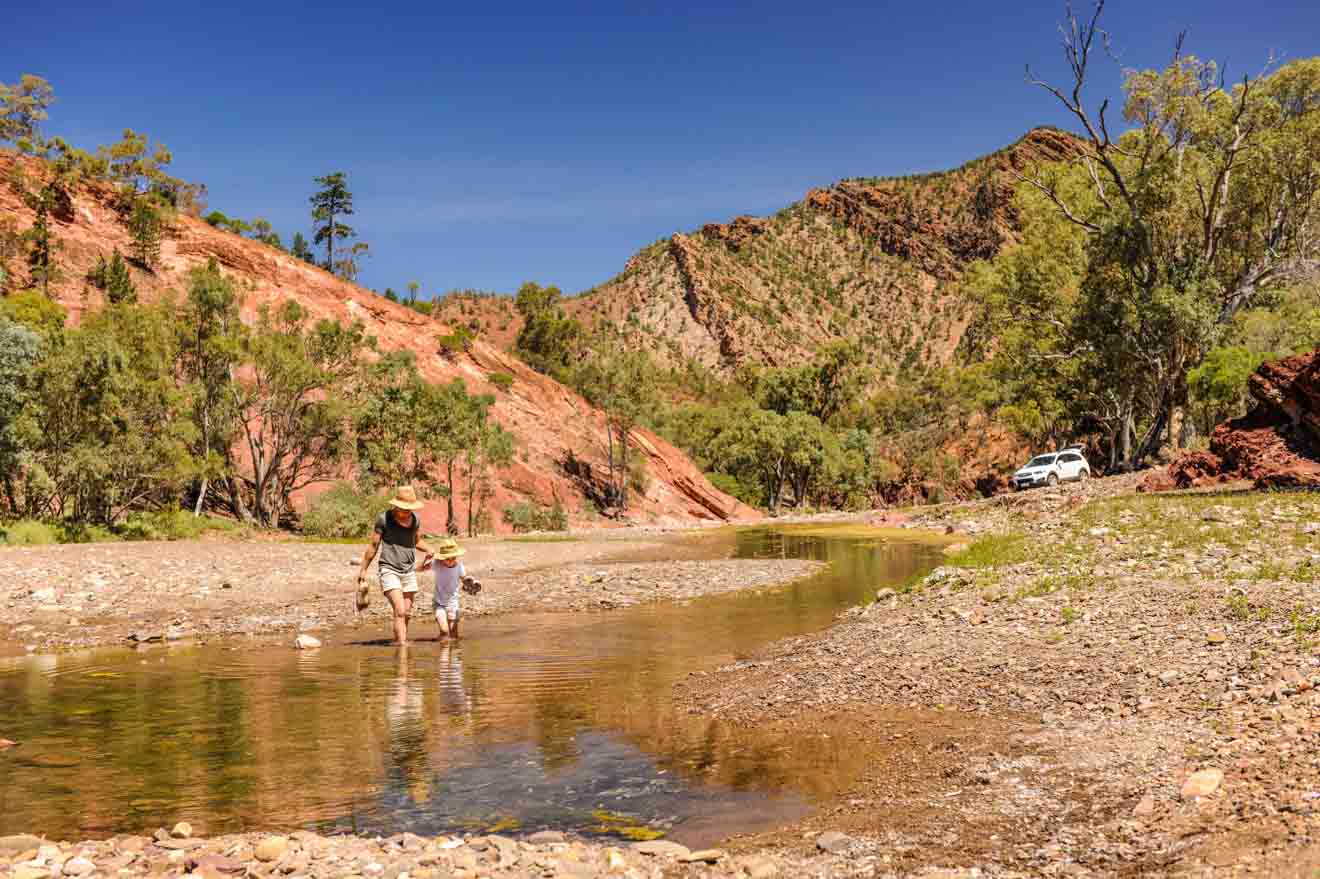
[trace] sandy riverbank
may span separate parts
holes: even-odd
[[[357,614],[351,593],[364,545],[218,540],[89,544],[0,548],[0,653],[41,652],[128,643],[131,638],[163,640],[233,636],[286,637],[357,624],[388,627],[388,606],[377,589],[367,613]],[[464,598],[464,611],[475,616],[530,610],[607,610],[651,601],[687,599],[705,594],[766,586],[794,579],[816,569],[815,563],[795,560],[710,560],[709,540],[719,540],[718,533],[692,531],[648,534],[587,533],[567,539],[525,540],[479,540],[466,543],[465,567],[486,586],[479,596]]]

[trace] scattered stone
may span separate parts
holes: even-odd
[[[30,596],[33,601],[40,604],[47,604],[55,601],[56,597],[56,590],[52,587],[46,587],[31,591]]]
[[[1139,817],[1144,817],[1153,814],[1156,805],[1154,797],[1148,794],[1141,799],[1136,805],[1133,810],[1133,815]]]
[[[562,832],[545,830],[534,833],[527,837],[528,842],[535,845],[544,845],[554,843],[561,843],[565,841],[565,837]]]
[[[725,857],[725,852],[720,849],[705,849],[691,852],[687,855],[679,858],[680,861],[692,863],[699,862],[716,863]]]
[[[84,876],[96,871],[96,866],[94,862],[85,857],[78,856],[65,861],[61,868],[61,874],[71,876]]]
[[[668,840],[650,840],[632,844],[632,849],[638,853],[653,856],[662,856],[676,858],[682,858],[690,855],[690,850],[685,846]]]
[[[193,836],[193,829],[190,823],[184,821],[180,821],[174,826],[170,832],[173,837],[186,838]]]
[[[769,879],[778,875],[780,867],[774,862],[765,858],[756,857],[746,861],[743,867],[748,879]]]
[[[322,642],[318,639],[310,635],[304,634],[299,634],[295,640],[295,647],[300,650],[315,649],[322,647]]]
[[[18,742],[0,737],[0,751],[6,750],[17,746]]]
[[[45,842],[41,838],[28,834],[20,834],[8,836],[0,836],[0,852],[20,853],[39,849]]]
[[[12,868],[10,875],[11,879],[49,879],[52,874],[50,870],[43,866],[21,865]]]
[[[272,862],[278,860],[287,852],[289,845],[288,837],[278,836],[272,836],[264,839],[257,844],[254,849],[254,855],[257,860],[264,862]]]
[[[827,831],[817,836],[815,842],[817,849],[829,853],[839,853],[847,849],[853,842],[852,837],[837,831]]]
[[[247,869],[244,862],[218,854],[203,854],[189,860],[189,867],[191,871],[196,872],[203,870],[208,870],[223,873],[243,873]]]
[[[875,600],[877,603],[897,600],[898,594],[895,589],[888,587],[878,589],[875,595]]]
[[[1222,770],[1215,768],[1208,768],[1192,773],[1184,782],[1181,789],[1181,798],[1188,799],[1210,796],[1218,790],[1222,782],[1224,775]]]
[[[1223,631],[1217,630],[1212,630],[1206,633],[1207,644],[1212,645],[1220,645],[1226,642],[1226,635]]]

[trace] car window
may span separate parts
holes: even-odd
[[[1075,453],[1068,453],[1061,456],[1061,461],[1070,463],[1079,461],[1081,460],[1081,456]]]
[[[1028,462],[1027,467],[1037,467],[1048,466],[1054,462],[1056,455],[1042,455],[1034,458]]]

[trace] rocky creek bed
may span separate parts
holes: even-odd
[[[147,840],[51,844],[0,854],[0,867],[22,876],[181,873],[188,869],[221,875],[364,876],[902,876],[931,877],[1315,875],[1320,854],[1320,495],[1225,488],[1204,492],[1137,495],[1138,477],[1123,477],[911,512],[910,525],[953,532],[963,545],[932,573],[844,614],[831,630],[785,640],[679,684],[676,699],[689,713],[748,726],[780,725],[798,734],[885,743],[854,783],[811,816],[784,829],[726,840],[722,851],[691,860],[681,849],[584,839],[291,837],[273,859],[257,858],[260,836],[224,836],[185,849]],[[562,584],[561,605],[602,570],[589,561],[537,582]],[[192,855],[204,851],[226,860],[204,864]]]
[[[43,652],[128,643],[244,635],[294,639],[295,635],[362,623],[388,628],[388,605],[374,585],[371,607],[359,616],[351,592],[364,545],[258,541],[204,540],[157,543],[119,543],[0,548],[0,652]],[[530,610],[565,611],[604,610],[772,585],[803,576],[819,567],[815,562],[789,559],[700,560],[702,534],[634,536],[599,534],[564,540],[526,541],[478,541],[466,544],[465,566],[486,586],[478,596],[464,596],[464,612],[476,616]],[[429,575],[422,575],[423,595],[430,596]],[[666,558],[662,561],[620,562],[632,558]]]
[[[678,700],[691,712],[750,725],[795,716],[808,735],[840,716],[860,717],[882,705],[936,709],[967,724],[972,735],[942,745],[896,787],[895,762],[877,766],[834,806],[785,833],[746,842],[808,847],[801,834],[839,829],[856,837],[853,855],[875,857],[903,875],[950,863],[986,875],[1312,875],[1320,861],[1320,655],[1320,496],[1307,493],[1266,493],[1240,488],[1154,496],[1135,494],[1136,476],[916,511],[912,524],[956,531],[966,549],[908,589],[886,590],[826,633],[779,642],[758,655],[680,683]]]

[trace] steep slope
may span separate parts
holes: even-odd
[[[588,324],[598,319],[633,328],[660,359],[671,363],[688,357],[720,370],[746,362],[780,365],[807,357],[826,342],[842,338],[858,340],[886,378],[906,368],[946,362],[965,330],[968,315],[948,289],[971,260],[992,257],[1016,238],[1016,217],[1012,202],[1015,174],[1033,162],[1063,159],[1075,153],[1075,140],[1065,132],[1040,128],[1002,150],[948,172],[904,178],[848,180],[810,193],[801,201],[768,218],[743,217],[658,241],[634,255],[616,278],[566,302],[566,309]],[[455,297],[445,303],[443,318],[478,324],[489,341],[506,344],[517,334],[518,318],[507,302],[491,297]]]
[[[162,243],[161,264],[153,273],[132,270],[139,296],[148,300],[186,287],[186,273],[214,256],[227,274],[237,279],[243,292],[245,314],[252,315],[261,304],[294,299],[315,318],[362,321],[383,349],[415,351],[421,372],[432,382],[463,378],[472,390],[495,394],[494,417],[517,437],[518,450],[514,464],[499,474],[491,505],[494,522],[501,527],[499,510],[526,498],[548,505],[557,496],[579,522],[590,515],[580,486],[604,470],[605,421],[603,414],[565,387],[535,372],[505,352],[479,341],[465,354],[441,356],[434,338],[451,330],[447,325],[395,304],[272,247],[216,229],[199,220],[181,215]],[[751,520],[760,514],[713,488],[683,453],[655,435],[639,429],[632,436],[647,458],[651,483],[644,497],[633,501],[633,518],[643,522],[682,523],[703,520]],[[109,256],[113,249],[129,252],[129,235],[111,206],[112,189],[95,183],[77,191],[69,215],[53,217],[53,230],[60,243],[59,262],[64,277],[51,293],[77,319],[84,310],[100,305],[102,295],[82,280],[100,255]],[[0,182],[0,221],[12,220],[20,230],[30,227],[34,217],[10,185]],[[507,393],[490,381],[492,373],[507,373],[515,379]],[[16,159],[0,154],[0,181],[8,180]]]

